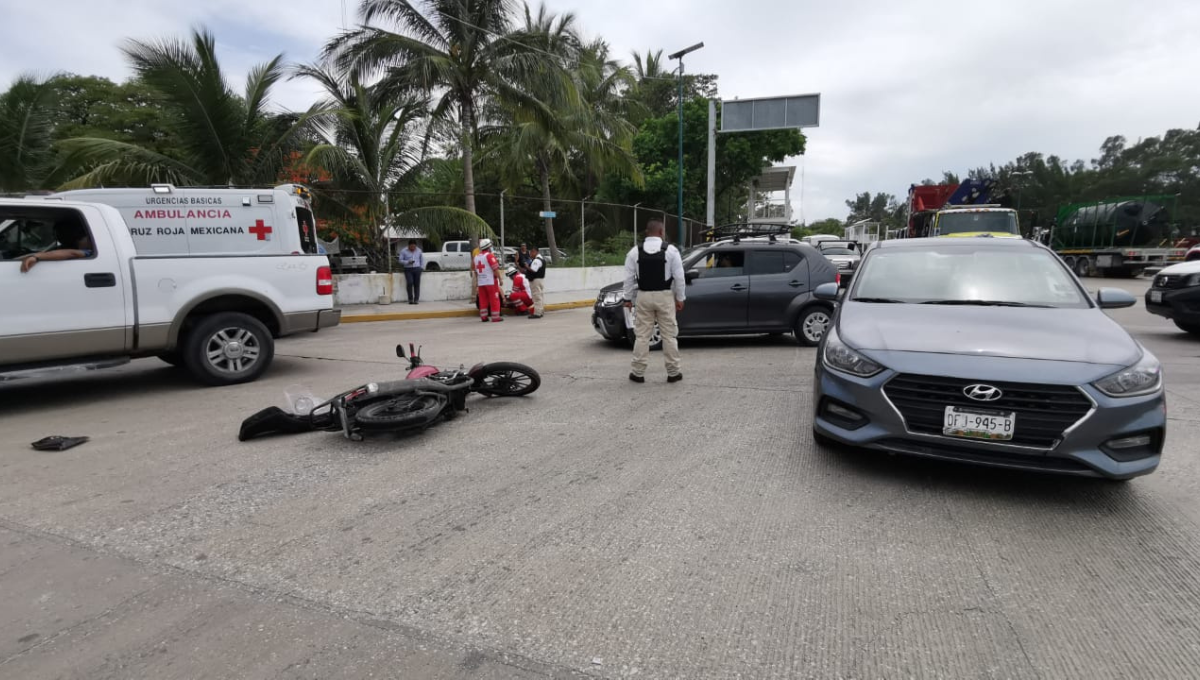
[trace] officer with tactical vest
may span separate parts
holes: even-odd
[[[529,281],[532,303],[532,312],[527,318],[532,319],[541,319],[544,315],[545,308],[544,297],[544,281],[546,273],[546,266],[538,248],[534,247],[530,251],[531,257],[525,270],[525,276]]]
[[[681,366],[677,340],[678,328],[675,314],[684,308],[686,282],[680,252],[664,242],[664,224],[655,219],[647,224],[644,242],[629,251],[625,263],[625,277],[623,294],[626,307],[634,308],[634,325],[635,339],[630,380],[637,383],[644,383],[649,356],[649,341],[657,322],[662,338],[662,347],[669,384],[682,380]]]

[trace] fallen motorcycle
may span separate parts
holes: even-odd
[[[510,397],[525,396],[537,390],[542,380],[536,370],[523,364],[508,362],[478,364],[470,369],[443,370],[423,363],[419,349],[409,344],[409,372],[404,380],[364,384],[317,405],[311,396],[289,394],[291,413],[273,405],[243,420],[238,437],[241,442],[265,436],[320,431],[341,431],[346,438],[359,441],[368,433],[419,431],[465,412],[467,395],[475,393],[490,397]],[[406,358],[403,344],[395,346],[397,357]]]

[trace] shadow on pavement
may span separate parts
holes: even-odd
[[[934,489],[949,496],[1015,502],[1024,507],[1034,505],[1051,510],[1069,512],[1073,510],[1094,514],[1098,506],[1104,506],[1107,511],[1124,512],[1138,505],[1137,481],[1118,483],[1098,478],[1088,478],[985,467],[963,463],[884,453],[871,450],[840,446],[830,447],[814,444],[812,448],[821,464],[829,466],[836,474],[857,476],[864,480],[893,486],[899,484],[926,491]]]

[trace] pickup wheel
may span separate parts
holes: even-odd
[[[256,318],[240,312],[221,312],[201,318],[189,332],[183,344],[183,359],[188,370],[197,380],[208,385],[217,386],[243,383],[255,380],[269,367],[274,355],[274,342],[270,332],[264,324]]]
[[[435,262],[430,262],[426,264],[424,270],[426,271],[433,272],[440,271],[440,265]]]
[[[157,355],[159,359],[168,364],[175,367],[180,367],[184,366],[184,359],[182,355],[179,351],[174,351]]]

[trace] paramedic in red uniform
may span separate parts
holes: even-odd
[[[510,264],[506,269],[506,273],[512,281],[512,290],[508,297],[509,301],[516,310],[518,314],[523,314],[532,307],[533,303],[532,299],[526,287],[525,277],[519,272],[516,265]]]
[[[473,267],[477,277],[479,306],[481,321],[488,322],[490,313],[490,321],[495,322],[503,321],[500,310],[500,294],[501,276],[498,262],[492,251],[492,243],[490,239],[482,239],[479,243],[480,253],[474,258]]]

